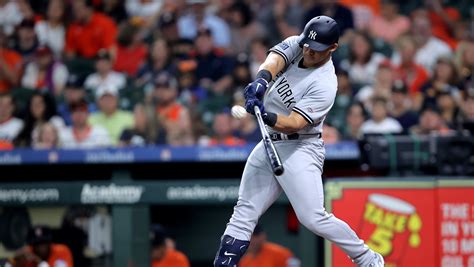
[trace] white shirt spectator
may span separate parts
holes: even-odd
[[[209,14],[204,17],[203,22],[204,26],[210,29],[214,41],[214,45],[218,47],[222,47],[227,48],[230,46],[231,38],[230,28],[225,21],[218,17],[214,15]],[[178,30],[180,37],[184,38],[193,39],[196,37],[197,33],[198,24],[193,14],[187,14],[187,15],[180,17],[178,21]]]
[[[424,46],[419,48],[415,56],[415,62],[423,66],[428,72],[432,73],[434,67],[438,58],[445,56],[450,56],[452,52],[449,46],[443,41],[432,36]]]
[[[424,46],[420,47],[417,51],[415,55],[415,63],[422,65],[428,73],[432,73],[434,67],[437,61],[440,57],[448,56],[449,57],[452,53],[451,49],[446,43],[439,39],[435,37],[431,37]],[[395,65],[399,65],[401,62],[400,54],[396,51],[392,56],[391,62]]]
[[[84,83],[84,87],[88,89],[91,89],[96,90],[98,87],[106,85],[112,86],[118,89],[123,89],[126,85],[126,79],[125,75],[119,72],[113,71],[112,71],[104,78],[103,78],[97,73],[90,74],[86,79]]]
[[[72,127],[65,128],[59,132],[60,139],[62,148],[71,149],[87,149],[94,148],[107,147],[111,145],[111,141],[108,133],[106,129],[100,126],[90,126],[90,132],[88,137],[83,140],[77,140]]]
[[[8,36],[12,35],[14,31],[16,25],[21,24],[19,23],[23,20],[23,16],[19,9],[18,4],[14,1],[7,1],[6,5],[0,6],[0,25],[2,25],[5,34]]]
[[[372,84],[377,71],[380,64],[382,62],[386,59],[384,55],[380,53],[374,52],[371,57],[369,61],[364,65],[354,63],[350,63],[349,60],[345,59],[341,62],[340,67],[348,71],[351,82],[359,84]]]
[[[140,17],[148,17],[153,16],[160,11],[161,8],[163,4],[163,0],[141,1],[143,0],[127,0],[125,6],[127,14],[131,17],[135,16]]]
[[[371,119],[363,123],[361,127],[361,133],[366,134],[380,134],[397,133],[401,133],[403,129],[399,122],[392,118],[388,117],[386,118],[380,122],[375,122],[375,121]]]
[[[0,122],[0,140],[11,142],[15,139],[23,128],[24,124],[22,120],[17,118],[12,117],[6,121],[2,122]]]
[[[24,73],[21,80],[21,86],[28,88],[36,88],[39,77],[39,68],[37,64],[33,61],[26,65]],[[66,84],[68,77],[69,73],[67,67],[63,64],[59,62],[55,62],[53,66],[52,75],[52,81],[54,85],[54,88],[64,88]]]
[[[65,42],[65,29],[63,25],[60,25],[53,28],[49,25],[47,21],[40,21],[35,24],[35,31],[39,41],[40,45],[45,45],[49,47],[53,52],[56,58],[61,58],[62,54],[64,50]]]

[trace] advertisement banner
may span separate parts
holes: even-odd
[[[438,245],[440,267],[474,267],[474,182],[472,179],[469,184],[455,184],[449,182],[441,184],[437,191],[438,195],[437,211],[439,215],[438,219],[439,223],[438,234],[440,239]]]
[[[341,186],[337,195],[329,192],[330,200],[328,205],[335,216],[348,223],[365,243],[384,257],[386,266],[393,267],[438,266],[437,249],[437,228],[435,204],[435,190],[432,182],[422,183],[415,183],[365,182],[367,188],[363,188],[364,182],[360,182],[355,189],[348,186]],[[346,266],[354,266],[345,253],[334,245],[327,243],[326,247],[329,251],[325,266],[341,267]]]

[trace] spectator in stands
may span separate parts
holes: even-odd
[[[451,48],[443,41],[433,36],[432,32],[431,23],[427,15],[424,11],[417,11],[419,12],[414,12],[412,22],[412,32],[417,48],[418,48],[415,57],[415,62],[423,66],[427,71],[431,73],[436,62],[439,57],[446,56],[451,56],[452,52]]]
[[[200,144],[211,146],[219,145],[234,146],[240,146],[246,144],[245,140],[239,138],[234,135],[232,125],[232,117],[228,111],[224,111],[219,113],[215,114],[213,121],[212,128],[212,133],[208,141],[202,138]]]
[[[462,109],[462,118],[464,123],[470,123],[471,125],[474,124],[474,95],[467,95],[461,107]],[[473,133],[470,134],[474,134],[474,131]],[[471,131],[473,130],[472,128]]]
[[[186,0],[188,7],[187,13],[178,18],[178,27],[181,38],[194,39],[197,37],[199,28],[205,27],[211,30],[215,37],[213,40],[214,47],[223,48],[228,48],[231,44],[231,38],[230,29],[227,23],[219,17],[207,12],[206,11],[208,0]]]
[[[346,126],[343,131],[343,139],[350,140],[357,140],[361,138],[363,133],[361,131],[361,127],[368,117],[367,113],[362,103],[356,102],[349,107],[348,112],[346,118]]]
[[[105,84],[96,89],[96,98],[99,109],[100,110],[90,116],[88,121],[91,126],[101,126],[105,128],[110,136],[112,145],[117,145],[119,140],[120,135],[124,129],[133,127],[134,123],[133,114],[127,111],[120,110],[118,105],[119,95],[119,90],[112,85]]]
[[[71,104],[69,109],[71,112],[72,124],[70,127],[64,128],[60,131],[61,144],[63,148],[68,148],[72,149],[85,148],[85,149],[92,148],[107,147],[111,145],[111,141],[108,133],[106,129],[100,125],[92,125],[88,122],[89,116],[89,110],[88,103],[84,100]]]
[[[254,19],[254,15],[251,10],[249,5],[244,2],[235,2],[230,8],[230,19],[231,42],[230,49],[231,53],[235,55],[248,51],[251,42],[254,38],[261,37],[265,37],[267,33],[265,29],[262,24]]]
[[[144,64],[148,51],[147,47],[143,41],[142,35],[140,32],[140,28],[136,26],[131,23],[126,23],[122,25],[117,38],[116,59],[114,63],[113,68],[115,71],[125,73],[130,77],[134,77],[138,70],[138,68]]]
[[[18,84],[19,79],[21,71],[22,64],[22,60],[21,56],[16,51],[12,50],[7,47],[7,37],[4,33],[0,27],[0,93],[4,93],[9,92],[12,88]]]
[[[399,5],[398,1],[392,0],[381,0],[381,10],[380,14],[375,16],[373,20],[371,21],[369,29],[371,35],[377,38],[381,38],[386,42],[390,44],[394,44],[398,37],[410,30],[411,22],[409,18],[399,13]]]
[[[5,258],[1,258],[0,261],[0,267],[17,267],[17,266],[14,261],[13,259]]]
[[[27,105],[25,106],[25,110],[22,117],[25,123],[25,126],[17,138],[16,143],[20,146],[24,146],[29,147],[38,140],[39,128],[43,124],[48,122],[54,125],[58,130],[63,128],[65,126],[64,121],[57,113],[56,103],[54,97],[47,92],[35,91],[28,101]]]
[[[396,57],[391,59],[393,63],[394,61],[395,66],[394,70],[396,79],[401,79],[408,85],[410,97],[414,98],[419,92],[422,85],[426,82],[429,77],[429,74],[425,68],[421,65],[415,62],[415,57],[417,49],[415,41],[413,36],[407,34],[402,36],[398,39],[395,47],[400,58],[399,63]]]
[[[134,121],[135,123],[133,128],[126,129],[121,133],[120,138],[119,145],[120,147],[131,146],[144,146],[149,143],[152,143],[156,140],[151,140],[151,135],[150,131],[151,131],[150,127],[153,126],[148,124],[146,110],[143,104],[140,103],[135,105],[134,110]]]
[[[458,7],[449,6],[443,7],[441,0],[424,0],[424,5],[428,10],[428,14],[432,27],[432,31],[434,36],[445,42],[453,49],[455,49],[458,43],[455,37],[456,28],[459,24],[458,23],[461,19],[461,15],[458,9],[461,7],[457,6]]]
[[[24,72],[21,81],[22,87],[34,89],[45,90],[58,97],[62,95],[68,76],[68,69],[64,64],[58,61],[54,60],[53,51],[47,46],[41,46],[36,49],[34,60],[26,64]]]
[[[249,65],[252,79],[255,79],[256,75],[258,72],[259,66],[265,61],[267,54],[268,51],[270,47],[268,41],[265,39],[259,38],[257,38],[252,41],[250,49],[249,58]]]
[[[174,44],[178,42],[180,38],[177,21],[178,21],[178,18],[177,11],[165,11],[163,12],[162,12],[158,19],[157,23],[158,29],[161,33],[162,38],[165,38],[168,43],[170,44]]]
[[[327,122],[342,132],[345,124],[345,118],[348,110],[352,102],[353,98],[353,89],[349,79],[349,75],[347,71],[340,69],[339,68],[336,72],[338,84],[338,89],[336,95],[335,101],[331,110],[328,114],[326,121]]]
[[[176,72],[176,67],[172,60],[172,52],[165,39],[161,38],[157,38],[153,43],[150,48],[148,58],[143,66],[140,67],[136,75],[135,86],[143,86],[148,83],[152,83],[154,78],[154,77],[158,76],[161,72],[165,72],[173,74],[177,73]]]
[[[58,113],[64,120],[66,125],[68,126],[72,125],[71,113],[69,109],[70,105],[81,101],[86,98],[86,92],[83,87],[84,79],[82,76],[75,74],[71,74],[68,78],[64,92],[63,97],[64,95],[64,99],[58,106]],[[88,105],[90,113],[97,111],[97,106],[93,103],[89,103]]]
[[[341,61],[340,67],[348,71],[351,83],[359,87],[368,84],[372,84],[379,65],[385,60],[385,56],[379,53],[374,51],[373,41],[369,35],[363,32],[356,31],[352,36],[349,45],[349,58]]]
[[[123,89],[126,85],[126,76],[123,74],[112,69],[112,59],[111,55],[109,51],[105,49],[98,50],[95,60],[95,66],[96,72],[88,76],[84,82],[84,86],[86,89],[90,89],[94,91],[99,87],[105,85],[112,86],[118,89]]]
[[[59,147],[60,143],[58,131],[54,125],[48,122],[43,124],[38,128],[38,139],[33,141],[32,145],[33,149],[51,149]]]
[[[390,112],[390,116],[397,120],[400,123],[406,133],[410,128],[418,123],[418,115],[411,109],[412,105],[412,102],[409,97],[408,93],[408,89],[402,81],[398,80],[393,83],[391,96],[389,99]]]
[[[229,90],[232,83],[232,70],[234,66],[232,59],[225,55],[223,51],[214,47],[213,40],[214,33],[208,28],[201,27],[199,28],[195,42],[196,53],[194,57],[197,62],[197,67],[196,72],[197,78],[201,86],[207,88],[217,94],[222,94],[227,90]]]
[[[444,135],[448,135],[452,132],[447,126],[441,115],[439,110],[436,106],[432,105],[426,105],[420,113],[419,123],[410,129],[410,133],[420,135],[437,134]]]
[[[441,93],[447,93],[451,94],[454,98],[456,104],[460,104],[462,99],[461,93],[459,87],[459,77],[457,69],[454,62],[451,58],[447,57],[439,57],[433,71],[432,78],[423,85],[420,90],[422,94],[418,94],[415,100],[415,109],[418,110],[424,105],[437,105],[437,96]]]
[[[303,22],[304,10],[299,1],[275,0],[277,1],[272,1],[272,6],[259,11],[256,15],[261,24],[265,26],[266,32],[272,34],[267,34],[267,37],[272,45],[276,44],[290,36],[298,35],[302,32],[300,28]]]
[[[293,253],[288,249],[278,244],[267,241],[267,235],[264,231],[261,225],[257,225],[252,235],[249,247],[246,253],[242,258],[239,264],[239,267],[250,267],[257,266],[262,267],[285,266],[289,266],[300,267],[300,261],[294,257]]]
[[[0,0],[0,26],[1,24],[0,31],[1,31],[5,33],[5,35],[10,36],[12,35],[14,31],[16,26],[23,20],[23,17],[18,6],[18,5],[17,1],[4,0]]]
[[[23,120],[13,117],[15,109],[15,104],[12,95],[8,94],[0,94],[0,150],[13,148],[13,142],[17,137],[22,130],[24,126]]]
[[[63,55],[65,43],[65,34],[66,30],[65,19],[66,16],[65,11],[66,7],[64,1],[60,0],[53,0],[49,1],[46,15],[46,19],[40,21],[35,24],[35,31],[39,41],[40,45],[47,46],[51,49],[56,59],[61,59]]]
[[[190,267],[190,263],[186,255],[179,251],[174,249],[174,245],[170,245],[170,239],[168,235],[162,226],[158,225],[153,225],[151,229],[151,260],[151,267]]]
[[[233,81],[231,87],[235,93],[236,94],[240,94],[243,98],[243,93],[246,86],[251,82],[252,82],[252,78],[249,66],[248,58],[246,54],[242,53],[238,55],[237,54],[235,66],[232,73],[232,77]]]
[[[128,18],[128,15],[125,9],[125,5],[124,1],[116,0],[103,0],[100,6],[99,10],[114,20],[116,24],[120,24]]]
[[[36,225],[29,230],[27,240],[28,246],[27,246],[16,253],[15,260],[18,266],[27,267],[45,266],[40,264],[42,263],[50,266],[73,267],[73,262],[72,255],[70,250],[67,246],[60,244],[52,243],[52,231],[50,227],[41,225]]]
[[[461,125],[460,107],[462,102],[458,92],[446,88],[439,92],[436,97],[436,105],[439,109],[441,116],[445,122],[447,127],[451,129],[458,129]]]
[[[178,93],[177,83],[176,79],[167,73],[161,73],[154,79],[154,88],[152,93],[153,105],[147,109],[151,110],[151,120],[158,125],[156,137],[156,143],[163,144],[167,144],[176,146],[185,145],[191,145],[195,143],[192,131],[192,124],[190,114],[188,108],[184,106],[177,101]]]
[[[337,23],[339,27],[341,36],[339,40],[340,43],[343,43],[347,41],[347,37],[350,30],[354,29],[354,21],[352,11],[346,7],[342,5],[336,1],[330,0],[315,0],[313,7],[308,10],[304,15],[304,19],[302,23],[302,29],[305,24],[313,18],[321,15],[325,15],[333,18]]]
[[[14,45],[14,49],[17,53],[21,55],[23,62],[27,62],[33,59],[35,52],[39,45],[38,39],[34,30],[35,25],[35,21],[31,19],[24,19],[17,27]]]
[[[398,121],[388,116],[387,99],[380,97],[376,97],[372,99],[372,111],[371,118],[363,123],[361,127],[361,134],[377,134],[400,133],[404,130]]]
[[[117,33],[117,27],[114,21],[110,17],[94,11],[93,6],[93,0],[76,0],[72,2],[72,9],[75,20],[68,26],[66,37],[66,45],[65,50],[68,57],[71,58],[77,56],[90,59],[97,55],[100,49],[106,49],[110,51],[115,45],[115,41]]]
[[[204,102],[208,97],[209,93],[207,89],[199,85],[196,78],[195,70],[198,64],[193,60],[182,60],[178,66],[179,71],[178,75],[179,97],[179,102],[189,108],[191,112],[196,110],[200,104]]]
[[[125,0],[125,8],[128,15],[130,17],[138,18],[148,25],[150,25],[154,20],[155,15],[159,13],[165,1],[159,0],[148,0],[144,1],[130,0]]]
[[[460,76],[461,88],[460,89],[465,91],[467,94],[470,90],[469,94],[474,93],[474,38],[470,38],[461,42],[458,46],[456,51],[456,55],[455,59],[458,70]]]
[[[374,97],[383,97],[389,100],[392,86],[394,80],[394,76],[392,66],[387,62],[382,62],[378,67],[373,85],[367,85],[361,88],[360,89],[355,96],[355,99],[363,104],[365,109],[369,111],[372,109],[372,105],[371,100]]]
[[[236,137],[245,141],[245,143],[257,143],[262,140],[262,138],[259,126],[258,126],[257,122],[253,116],[245,116],[244,118],[237,120],[235,120],[231,123],[233,124],[232,128],[235,129],[234,132]]]
[[[338,143],[341,139],[341,135],[338,129],[329,124],[325,122],[323,125],[322,134],[322,139],[323,139],[325,144],[334,144]]]

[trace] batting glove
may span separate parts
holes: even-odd
[[[268,82],[264,79],[262,78],[258,78],[252,82],[247,85],[245,89],[244,94],[245,99],[249,99],[250,98],[255,97],[259,100],[262,100],[266,90],[268,86]]]
[[[253,115],[255,115],[254,106],[258,106],[262,114],[265,113],[265,109],[262,101],[256,98],[257,97],[253,97],[251,98],[246,100],[245,103],[245,108],[247,112]]]

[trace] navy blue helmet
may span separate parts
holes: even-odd
[[[330,47],[333,44],[338,42],[340,31],[338,25],[336,21],[330,17],[326,16],[317,16],[312,19],[306,24],[303,32],[300,36],[299,43],[300,47],[307,47],[313,50],[318,51],[323,51]]]

